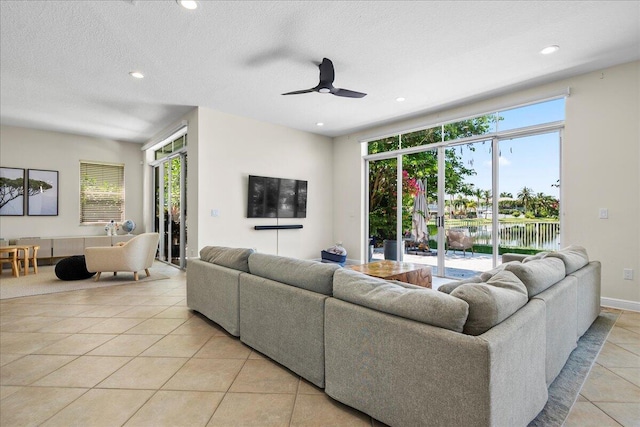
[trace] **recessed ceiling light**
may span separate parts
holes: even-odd
[[[321,127],[325,125],[324,124],[323,122],[317,122],[316,125],[317,126]]]
[[[193,0],[177,0],[177,3],[183,7],[187,9],[192,10],[196,9],[198,6],[198,5],[197,1]]]
[[[400,97],[396,98],[396,101],[399,102],[404,102],[405,100],[405,98],[403,97]]]
[[[544,48],[540,51],[541,54],[546,55],[554,53],[558,51],[559,50],[559,46],[557,45],[552,45]]]
[[[135,78],[140,79],[144,78],[144,76],[141,72],[137,71],[132,71],[128,73]]]

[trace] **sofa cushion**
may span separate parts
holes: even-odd
[[[537,254],[528,256],[523,259],[522,262],[528,262],[540,259],[542,259],[548,255],[549,253],[548,251],[538,252]]]
[[[560,259],[547,256],[543,259],[535,260],[525,263],[516,263],[507,265],[505,270],[514,273],[522,282],[526,287],[530,298],[545,290],[565,277],[565,268],[564,264]]]
[[[249,255],[255,251],[253,249],[237,248],[232,248],[216,246],[208,246],[201,249],[200,254],[201,260],[229,268],[249,273],[248,260]]]
[[[337,270],[334,277],[334,297],[355,304],[390,314],[455,331],[462,332],[468,313],[468,304],[460,299],[452,297],[444,293],[427,288],[416,289],[400,285],[376,278],[348,269]]]
[[[499,272],[503,271],[506,267],[507,265],[514,264],[519,264],[520,262],[521,261],[517,261],[513,260],[515,261],[510,261],[500,264],[494,268],[490,270],[481,273],[479,276],[480,279],[479,282],[485,282]]]
[[[486,281],[486,284],[518,292],[528,297],[528,292],[526,287],[522,281],[513,273],[507,270],[503,270],[493,275],[490,279]]]
[[[465,279],[458,281],[451,282],[441,285],[437,289],[438,291],[443,292],[449,294],[456,288],[461,285],[467,283],[478,283],[482,282],[480,276],[473,276],[473,277]]]
[[[589,263],[589,259],[585,248],[577,245],[573,245],[556,252],[550,252],[547,256],[561,259],[564,262],[567,275],[571,274],[583,267]]]
[[[258,253],[254,253],[249,256],[249,272],[252,274],[289,285],[330,296],[333,292],[333,273],[341,267],[336,264],[291,258],[274,255]]]
[[[514,274],[508,271],[502,271],[493,276],[490,283],[470,283],[459,286],[450,294],[467,302],[469,306],[469,314],[463,332],[469,335],[480,335],[505,320],[528,302],[528,298],[525,286]]]

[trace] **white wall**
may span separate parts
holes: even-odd
[[[199,107],[198,112],[198,149],[197,158],[199,187],[196,206],[190,199],[189,209],[198,208],[198,249],[210,245],[256,248],[260,252],[311,259],[320,257],[320,251],[334,244],[333,219],[333,146],[331,138],[321,136]],[[247,197],[248,175],[257,175],[304,180],[308,181],[307,217],[303,219],[247,219]],[[302,224],[304,229],[256,231],[252,228],[256,225],[292,224]],[[195,158],[189,148],[189,168],[194,162]],[[219,217],[212,217],[210,212],[215,209],[219,211]],[[189,123],[189,145],[191,141],[193,126]],[[189,256],[198,256],[190,250]]]
[[[294,130],[284,127],[224,113],[198,106],[150,139],[150,144],[159,142],[185,121],[188,127],[187,182],[187,257],[198,257],[200,248],[211,245],[254,248],[260,252],[305,258],[319,258],[321,250],[334,244],[333,235],[333,146],[331,138]],[[308,180],[307,218],[302,219],[247,219],[247,192],[249,175],[256,175]],[[152,200],[153,194],[151,168],[145,168],[145,218],[152,224]],[[303,229],[255,231],[254,225],[301,224]],[[144,159],[147,164],[153,160],[152,152],[148,151]],[[218,211],[219,216],[211,216],[212,209]]]
[[[334,183],[334,230],[336,238],[342,238],[350,254],[357,253],[364,259],[364,210],[361,196],[364,182],[361,140],[375,136],[440,122],[449,118],[462,117],[488,111],[497,106],[513,105],[570,87],[571,95],[567,98],[564,141],[562,147],[562,177],[563,245],[577,244],[585,246],[591,259],[602,261],[602,302],[617,306],[640,310],[640,62],[633,62],[526,90],[522,90],[488,100],[379,127],[334,139],[335,172],[346,179]],[[634,268],[634,279],[630,281],[622,279],[622,268]],[[598,219],[599,208],[609,208],[609,220]]]
[[[0,156],[1,166],[14,168],[54,170],[59,171],[59,216],[0,216],[0,236],[6,240],[22,237],[48,237],[104,234],[104,224],[100,226],[83,226],[79,224],[80,210],[79,193],[80,183],[79,160],[125,164],[125,218],[134,220],[139,227],[143,224],[142,173],[140,144],[129,143],[83,136],[0,125]],[[139,228],[134,232],[138,233],[143,228]]]

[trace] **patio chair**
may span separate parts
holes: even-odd
[[[446,252],[448,253],[449,249],[456,250],[463,250],[463,256],[466,256],[466,250],[471,249],[472,257],[474,252],[473,246],[474,242],[474,238],[466,234],[465,230],[459,229],[450,229],[446,231]]]

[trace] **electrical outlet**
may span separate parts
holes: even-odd
[[[633,269],[628,268],[624,268],[623,271],[623,279],[626,280],[633,280]]]
[[[602,219],[608,219],[608,209],[604,208],[600,208],[599,213],[599,218]]]

